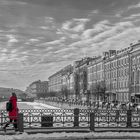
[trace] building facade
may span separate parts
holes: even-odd
[[[109,102],[116,101],[118,101],[122,103],[130,101],[136,102],[140,102],[140,42],[137,43],[133,44],[132,43],[130,47],[120,50],[109,50],[108,52],[104,52],[102,57],[100,58],[96,58],[91,61],[88,66],[88,88],[90,91],[92,99],[93,100],[98,101],[96,100],[105,100]],[[98,84],[96,83],[98,83],[102,86],[103,83],[105,87],[104,99],[99,95],[101,93],[97,91],[97,90],[94,85]],[[97,93],[94,94],[97,96],[93,96],[93,91]]]
[[[47,94],[48,90],[49,85],[48,87],[48,81],[44,81],[38,80],[39,81],[35,81],[30,84],[26,89],[26,94],[27,92],[28,96],[37,97],[38,94]]]
[[[88,82],[87,80],[88,78],[87,67],[89,63],[92,58],[88,57],[86,57],[82,59],[74,62],[74,91],[76,99],[76,100],[81,101],[86,101],[87,99]]]
[[[104,100],[102,99],[100,98],[105,98],[100,94],[103,94],[103,91],[99,91],[102,89],[100,88],[104,88],[103,85],[104,87],[105,82],[104,84],[105,81],[104,76],[104,62],[102,57],[100,56],[98,57],[92,57],[94,58],[90,61],[88,67],[87,65],[88,77],[88,91],[89,91],[88,93],[90,94],[88,98],[90,98],[91,101],[95,101]],[[100,86],[101,86],[103,87],[99,87]]]
[[[140,40],[138,43],[134,44],[132,44],[131,57],[131,63],[130,61],[131,65],[131,70],[130,68],[131,74],[130,81],[131,81],[129,85],[129,87],[131,94],[131,99],[135,101],[136,102],[140,102]]]
[[[62,83],[62,70],[59,71],[52,75],[48,78],[49,80],[49,92],[60,92],[61,91]]]
[[[74,62],[73,66],[69,65],[65,67],[56,73],[49,77],[49,91],[63,92],[62,91],[62,89],[66,91],[65,89],[67,89],[69,98],[73,98],[80,101],[104,101],[108,102],[117,101],[124,103],[131,101],[136,102],[140,102],[140,41],[138,41],[138,42],[134,44],[130,44],[130,46],[126,48],[118,50],[110,50],[106,52],[103,52],[102,56],[94,57],[87,57],[80,60],[74,61]]]
[[[50,92],[54,92],[58,93],[64,97],[62,98],[69,98],[74,95],[73,92],[73,82],[74,84],[73,77],[73,66],[71,65],[69,65],[65,67],[59,71],[49,77],[49,90]]]
[[[117,51],[115,50],[110,50],[108,53],[108,55],[105,55],[104,60],[104,65],[105,77],[106,89],[106,93],[108,93],[109,101],[113,101],[116,100],[120,102],[128,102],[130,100],[129,93],[129,78],[130,74],[129,67],[129,55],[130,48],[127,48],[125,49]]]

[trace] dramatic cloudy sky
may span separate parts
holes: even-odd
[[[102,52],[111,49],[119,49],[128,47],[130,43],[140,40],[140,0],[0,0],[0,87],[10,87],[25,90],[30,83],[36,80],[48,80],[48,77],[67,65],[72,64],[74,60],[77,60],[85,56],[93,56],[102,54]]]

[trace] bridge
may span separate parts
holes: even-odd
[[[77,108],[73,109],[22,109],[19,111],[18,120],[18,127],[20,132],[38,130],[42,131],[47,130],[47,131],[51,130],[56,131],[56,130],[67,131],[83,131],[87,132],[92,131],[122,131],[120,130],[126,131],[130,131],[128,130],[135,131],[139,131],[140,127],[140,113],[139,111],[131,110],[106,110],[80,109]],[[2,128],[9,120],[7,112],[4,110],[0,110],[0,127]],[[10,125],[8,129],[9,130],[13,130],[12,125]]]

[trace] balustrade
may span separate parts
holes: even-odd
[[[23,132],[25,128],[26,129],[46,128],[48,129],[48,127],[55,128],[74,128],[75,130],[75,127],[80,128],[88,128],[92,131],[93,131],[97,128],[129,128],[127,127],[136,128],[140,128],[140,115],[139,111],[127,110],[102,110],[80,109],[76,108],[74,109],[23,109],[19,111],[18,122],[18,126],[20,131]],[[9,121],[7,112],[4,110],[0,110],[0,126],[3,127],[6,122]],[[53,123],[50,125],[42,125],[42,123]],[[45,117],[51,117],[50,120],[46,118]],[[43,116],[45,120],[45,121],[42,120]]]

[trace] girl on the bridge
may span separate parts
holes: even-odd
[[[6,127],[9,126],[10,122],[11,124],[12,122],[16,132],[17,130],[18,132],[17,124],[18,110],[19,110],[17,106],[17,97],[15,93],[13,91],[12,95],[9,100],[12,104],[12,111],[9,111],[8,113],[10,121],[6,123],[4,127],[3,128],[3,129],[6,133]]]

